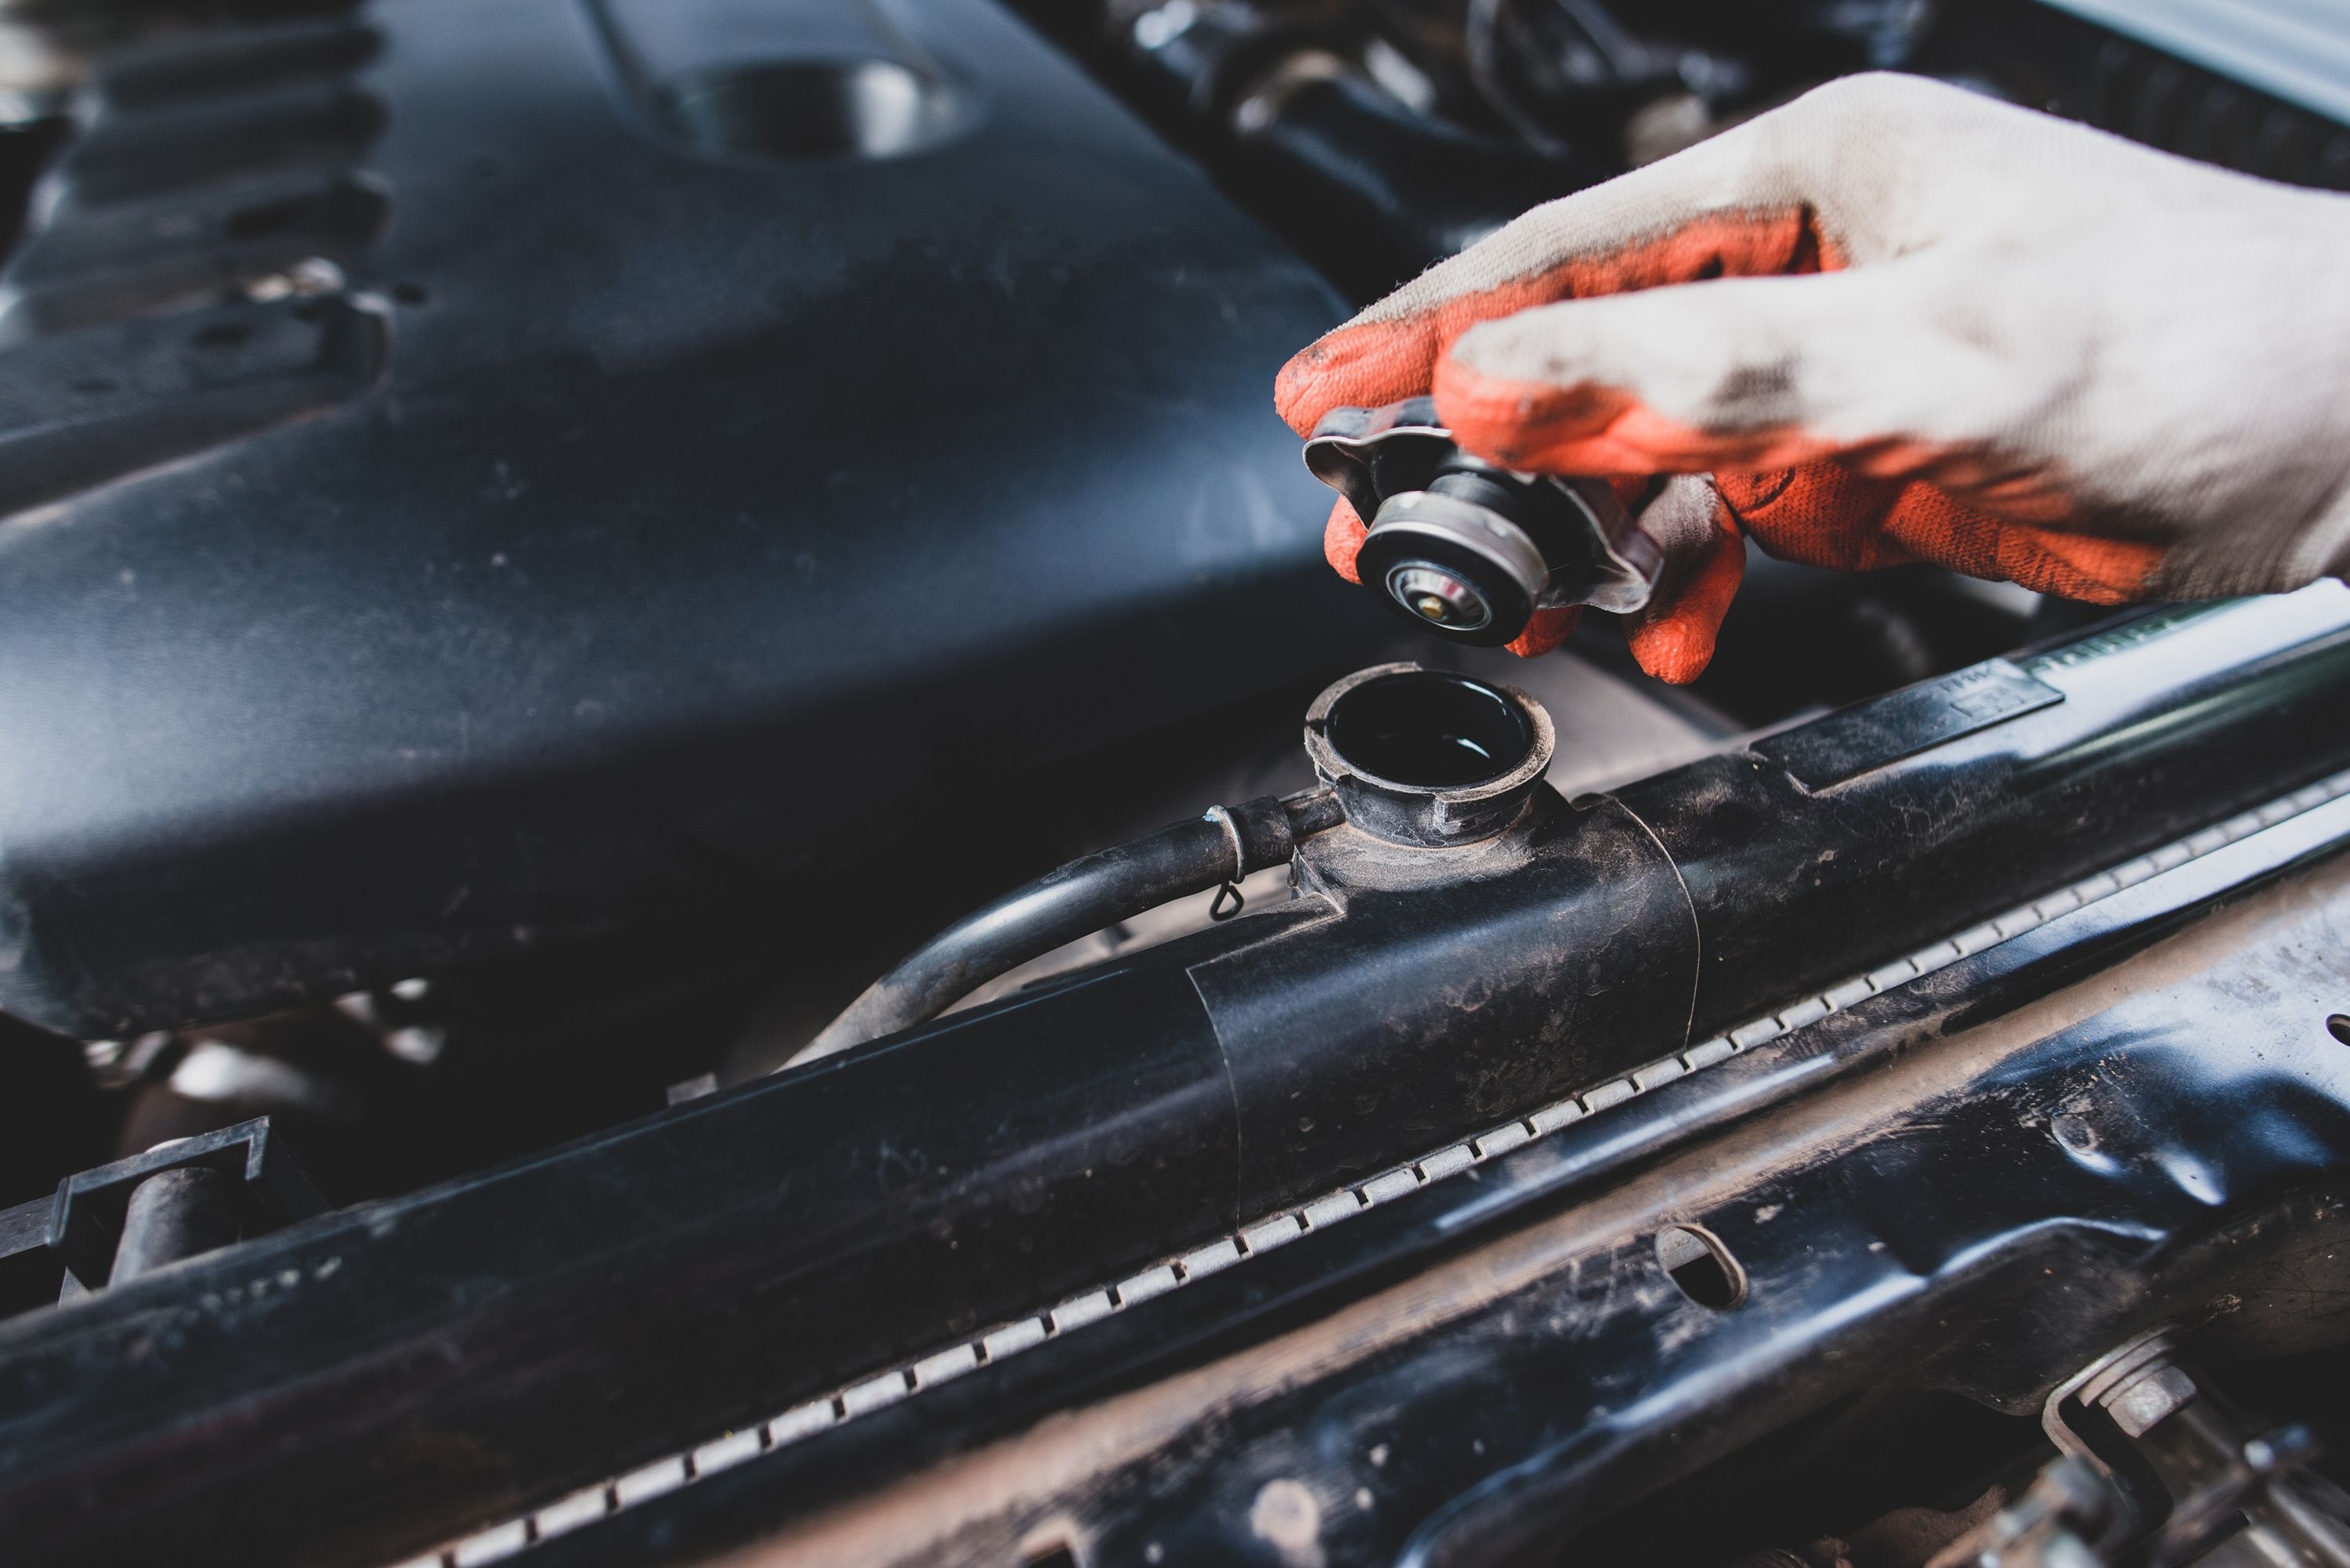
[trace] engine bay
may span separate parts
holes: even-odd
[[[2349,589],[2111,611],[1917,565],[1842,575],[1753,554],[1710,671],[1684,688],[1643,676],[1602,613],[1539,659],[1426,636],[1324,566],[1327,489],[1270,402],[1282,361],[1357,308],[1535,204],[1649,164],[1852,72],[1918,72],[2275,182],[2350,191],[2350,29],[2295,9],[2074,0],[503,0],[0,6],[0,1552],[12,1563],[418,1563],[1472,1564],[1643,1557],[1729,1568],[2350,1563],[2342,1177],[2350,1167]]]

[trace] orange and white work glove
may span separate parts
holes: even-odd
[[[1877,74],[1837,81],[1678,155],[1531,212],[1297,353],[1277,383],[1280,412],[1303,435],[1330,409],[1432,394],[1461,446],[1519,472],[1609,476],[1703,475],[1666,483],[1638,518],[1669,562],[1649,608],[1627,622],[1634,654],[1653,675],[1685,682],[1702,671],[1743,568],[1742,533],[1777,557],[1851,570],[1919,561],[2100,604],[2289,589],[2350,567],[2350,200],[2238,176],[1921,78]],[[1364,526],[1342,501],[1325,541],[1333,566],[1348,576]],[[1572,629],[1573,611],[1551,612],[1513,648],[1544,652]]]

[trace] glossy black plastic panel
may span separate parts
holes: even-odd
[[[580,934],[782,900],[864,847],[859,830],[1085,749],[1334,666],[1379,628],[1319,563],[1320,494],[1269,402],[1274,370],[1339,314],[1329,289],[1062,57],[988,0],[381,1],[350,22],[209,34],[122,65],[36,205],[0,340],[0,504],[42,506],[0,523],[0,1007],[78,1036],[229,1013]]]

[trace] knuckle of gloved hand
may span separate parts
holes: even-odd
[[[1790,106],[1802,109],[1807,118],[1833,124],[1866,126],[1937,114],[1954,106],[1975,101],[1965,90],[1919,77],[1887,71],[1872,71],[1839,78],[1808,90]]]
[[[1834,80],[1808,91],[1778,112],[1786,116],[1770,144],[1791,171],[1808,175],[1815,199],[1871,228],[1907,225],[1895,213],[1908,206],[1919,171],[1931,169],[1937,188],[1981,156],[1986,118],[2012,111],[1965,89],[1918,77],[1876,71]],[[1753,123],[1762,126],[1776,117],[1768,115]]]

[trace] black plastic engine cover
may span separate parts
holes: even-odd
[[[1046,45],[986,0],[397,0],[347,16],[220,36],[111,66],[83,132],[42,188],[0,317],[0,1009],[83,1036],[234,1012],[691,908],[707,887],[819,865],[879,814],[1347,659],[1377,627],[1309,613],[1323,506],[1269,400],[1274,370],[1340,314],[1326,286]]]

